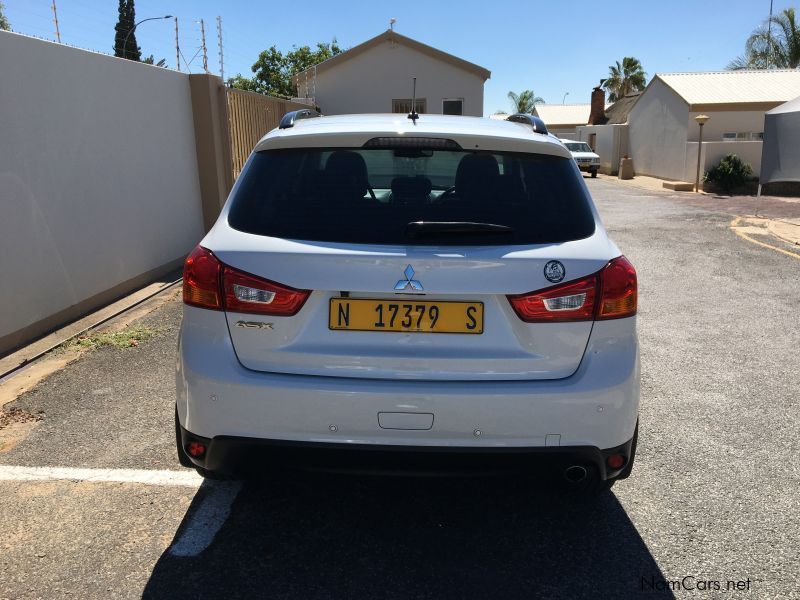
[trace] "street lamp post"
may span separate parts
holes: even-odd
[[[567,95],[569,95],[569,92],[566,92],[563,97],[562,100],[562,105],[565,104],[565,100]]]
[[[169,19],[174,17],[171,15],[165,15],[167,16],[159,17],[147,18],[140,21],[134,24],[133,28],[128,32],[125,38],[123,45],[123,58],[127,58],[127,46],[128,40],[130,36],[140,24],[148,21],[155,20]]]
[[[709,116],[702,114],[696,116],[695,119],[699,126],[699,135],[698,148],[697,165],[695,187],[694,192],[699,193],[700,172],[702,149],[703,127],[710,118]]]

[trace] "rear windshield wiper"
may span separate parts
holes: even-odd
[[[485,235],[508,234],[514,232],[513,228],[503,225],[490,223],[459,221],[450,222],[440,221],[417,221],[408,223],[405,230],[406,238],[413,239],[423,237],[446,235]]]

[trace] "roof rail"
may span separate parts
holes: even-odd
[[[536,116],[530,114],[516,113],[518,114],[511,115],[506,118],[507,121],[515,122],[530,125],[533,127],[534,132],[546,135],[548,135],[548,130],[543,120]]]
[[[285,114],[281,119],[279,126],[280,129],[292,128],[297,120],[304,119],[315,118],[321,116],[316,110],[308,109],[299,109],[301,110],[292,111]]]

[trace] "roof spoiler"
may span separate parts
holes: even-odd
[[[315,110],[309,109],[299,109],[301,110],[292,111],[285,114],[280,120],[279,129],[285,129],[292,128],[297,120],[321,117],[320,113]]]
[[[518,113],[509,116],[505,119],[508,121],[530,125],[533,127],[533,132],[548,135],[548,130],[543,120],[536,116],[529,114]]]

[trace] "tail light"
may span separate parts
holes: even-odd
[[[631,264],[623,255],[610,262],[598,272],[584,278],[526,294],[508,296],[509,301],[520,319],[526,322],[563,322],[613,319],[635,315],[637,308],[637,282],[635,270]]]
[[[601,320],[619,318],[635,315],[637,311],[637,276],[634,267],[623,255],[611,261],[599,274],[601,289],[596,318]]]
[[[593,320],[598,278],[596,274],[582,279],[531,293],[507,297],[519,317],[525,322],[561,322]]]
[[[214,256],[212,252],[198,245],[187,258],[184,265],[183,282],[183,300],[188,305],[215,310],[226,310],[240,313],[291,316],[297,313],[308,298],[310,291],[294,289],[238,270],[225,265]]]
[[[225,303],[225,309],[234,312],[286,316],[293,316],[300,310],[310,294],[308,290],[299,290],[248,274],[225,265],[223,273],[223,279]]]
[[[218,310],[222,310],[222,299],[220,283],[222,264],[210,251],[198,245],[185,260],[183,274],[183,299],[186,304],[203,308]]]

